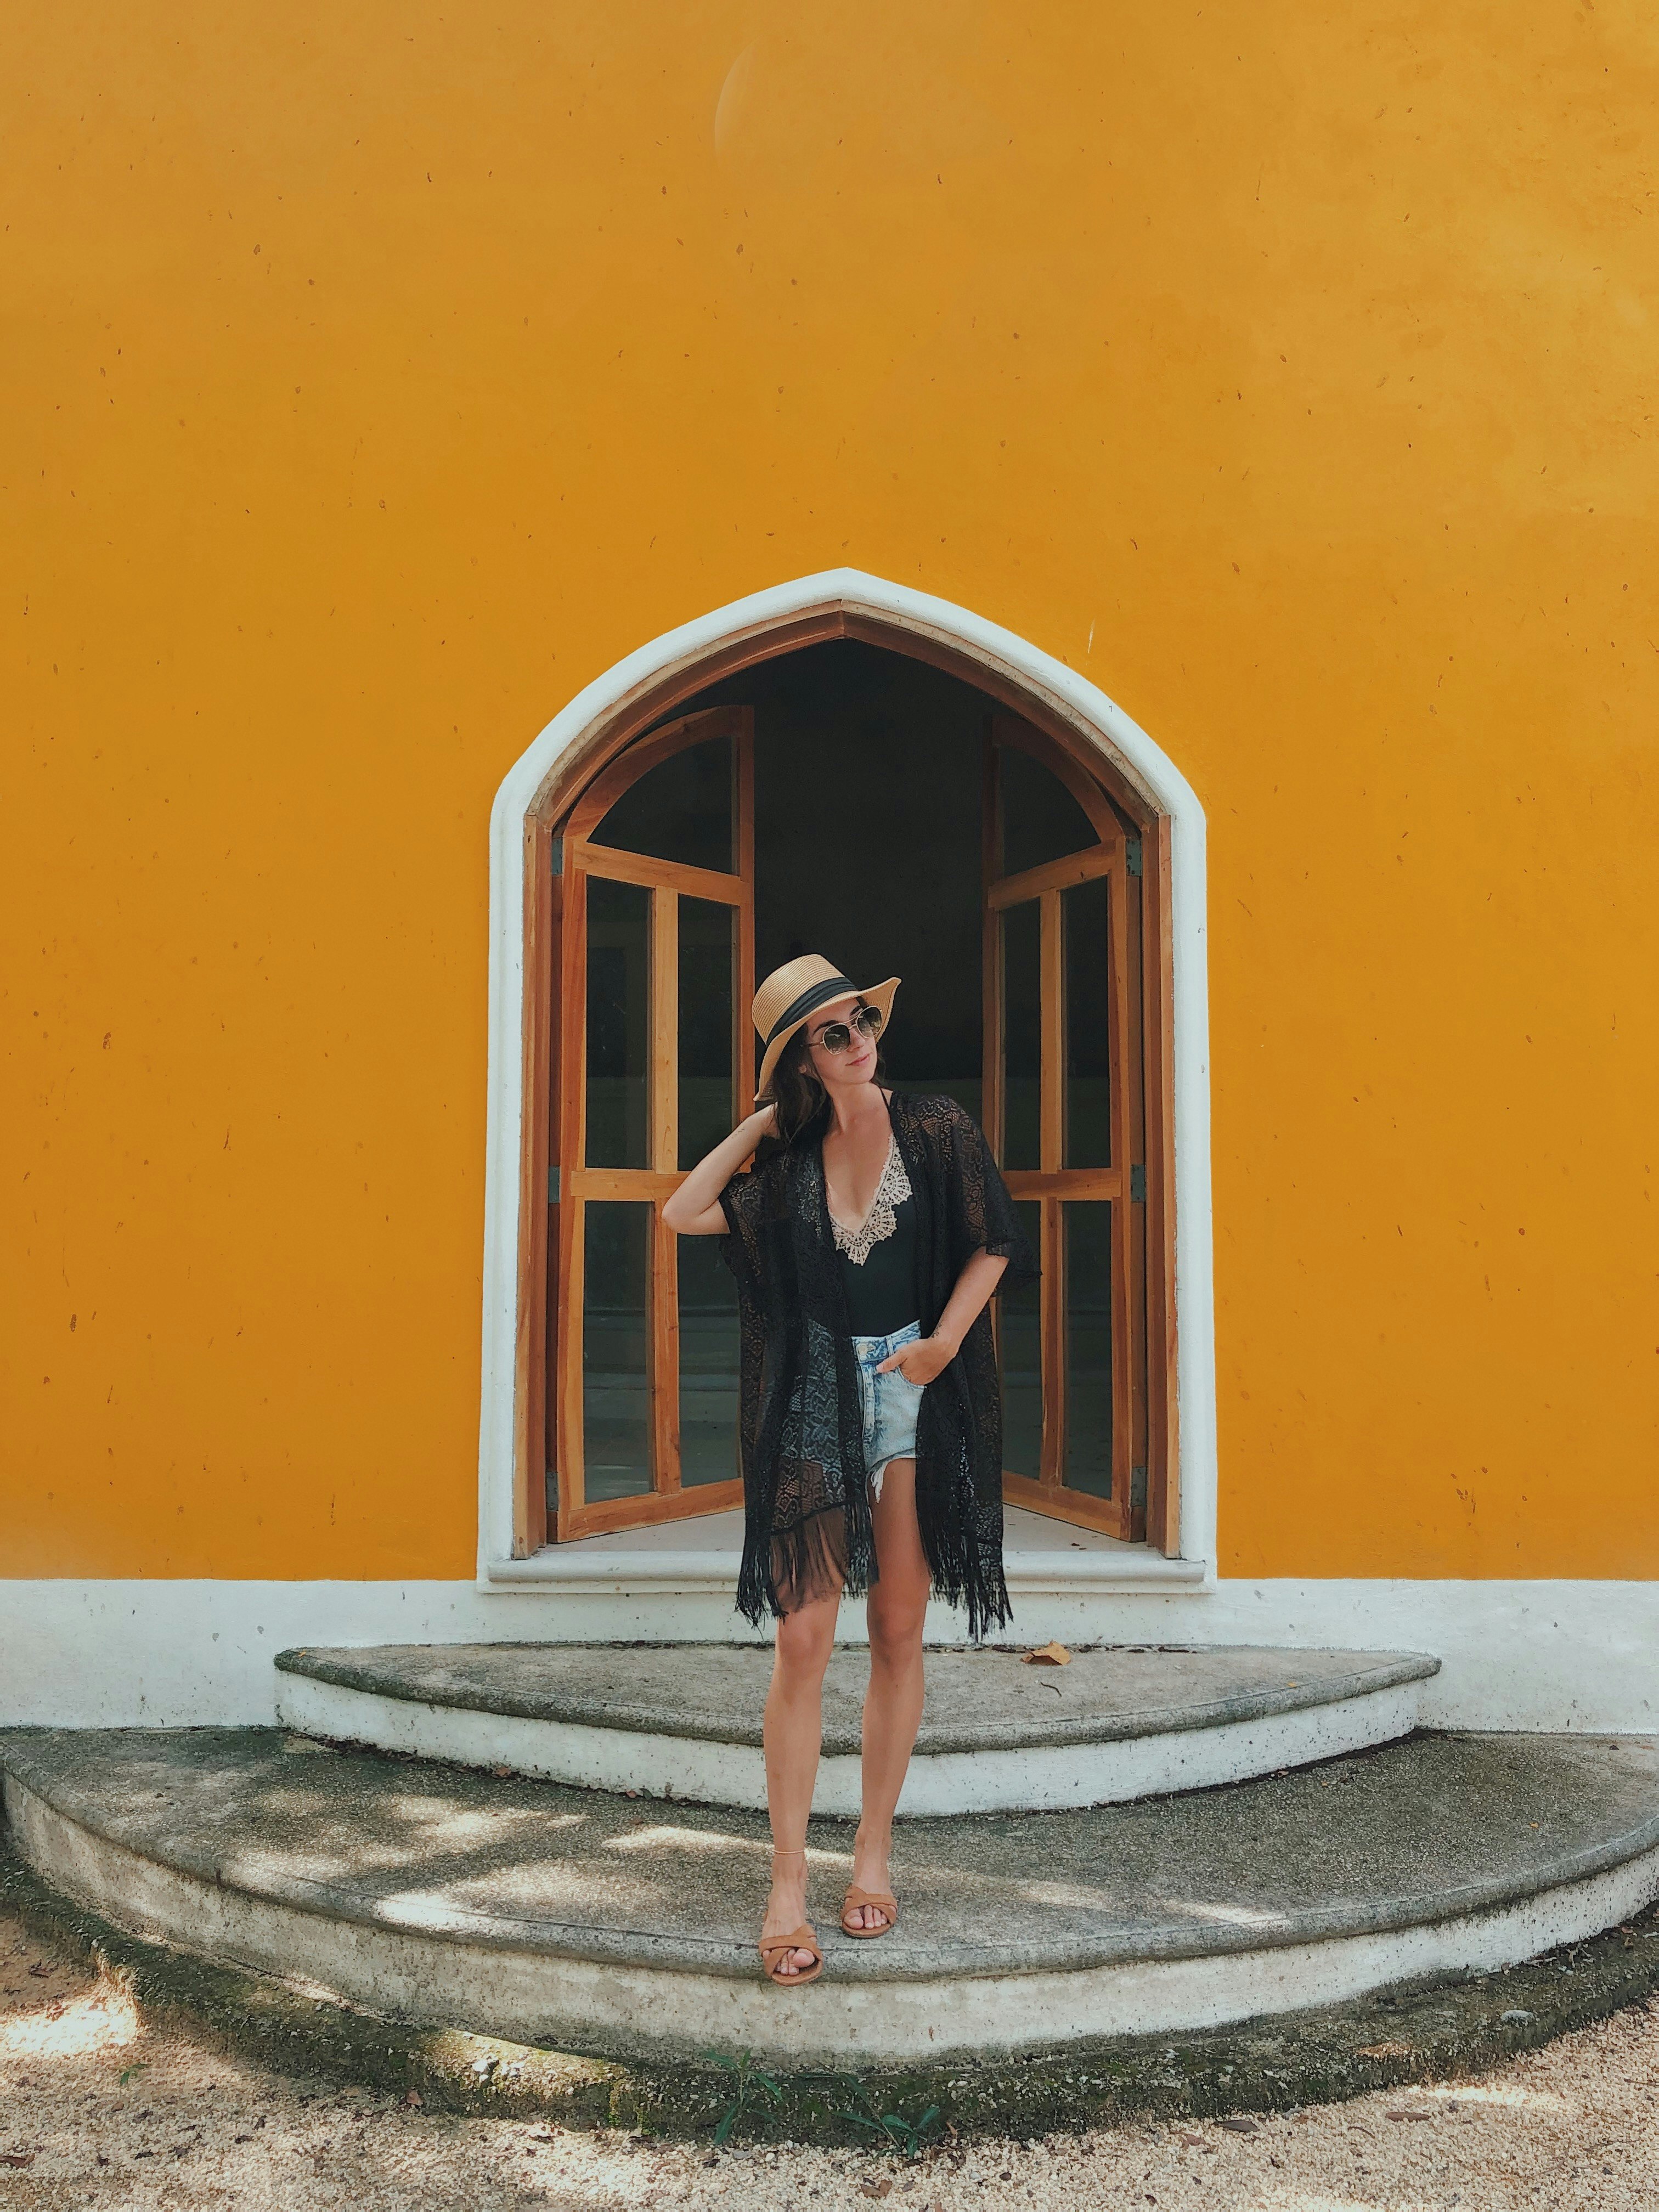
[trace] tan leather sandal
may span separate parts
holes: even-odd
[[[889,1934],[896,1923],[898,1908],[892,1895],[869,1892],[856,1885],[848,1887],[843,1903],[842,1921],[842,1931],[851,1937],[868,1940]],[[853,1911],[873,1906],[887,1914],[886,1924],[878,1927],[850,1925],[848,1917]]]
[[[815,1929],[804,1922],[793,1933],[762,1939],[757,1946],[768,1979],[779,1988],[803,1986],[818,1978],[823,1969],[823,1954],[817,1942]],[[811,1951],[815,1961],[807,1970],[785,1974],[777,1970],[788,1954],[796,1949]]]

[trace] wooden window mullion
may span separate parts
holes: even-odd
[[[648,981],[650,1164],[655,1176],[678,1172],[678,892],[659,885],[650,892],[650,970]],[[652,1419],[652,1487],[659,1494],[679,1490],[678,1250],[676,1236],[662,1222],[660,1200],[651,1202],[647,1295],[648,1340],[647,1371]]]
[[[513,1555],[528,1557],[545,1544],[548,1414],[545,1355],[550,1313],[556,1310],[556,1297],[549,1297],[549,1136],[540,1145],[528,1144],[520,1150],[520,1215],[526,1226],[519,1250],[518,1334],[514,1347],[514,1414]],[[530,819],[524,829],[525,956],[530,993],[539,1000],[551,993],[557,933],[550,833],[545,824]],[[523,1038],[522,1090],[530,1130],[550,1131],[555,1119],[549,1094],[550,1057],[533,1024],[526,1023]]]
[[[525,1556],[532,1556],[557,1530],[549,1527],[547,1474],[558,1465],[558,1410],[562,1243],[561,1209],[563,1104],[560,1025],[556,1020],[544,1030],[548,1135],[545,1152],[546,1204],[543,1281],[544,1287],[543,1345],[539,1398],[543,1433],[541,1480],[530,1470],[531,1494],[526,1503]],[[562,983],[565,878],[553,872],[553,846],[550,836],[544,842],[538,863],[549,884],[550,940],[546,985],[550,998]]]
[[[681,1490],[679,1428],[679,1328],[678,1289],[678,1237],[662,1221],[660,1202],[650,1206],[651,1257],[647,1290],[649,1314],[648,1382],[652,1413],[653,1486],[657,1494],[675,1495]]]
[[[650,969],[648,982],[650,1165],[656,1173],[674,1171],[678,1167],[678,893],[659,886],[650,892]]]
[[[562,1324],[558,1330],[558,1364],[556,1380],[556,1459],[558,1488],[557,1536],[567,1541],[585,1501],[582,1406],[582,1364],[585,1231],[583,1207],[572,1186],[586,1152],[586,1020],[587,941],[586,878],[567,839],[562,915],[559,1008],[560,1152],[558,1302]]]
[[[1042,1379],[1042,1441],[1040,1480],[1045,1489],[1058,1492],[1064,1486],[1066,1419],[1065,1382],[1066,1352],[1066,1285],[1062,1201],[1057,1197],[1045,1197],[1041,1202],[1040,1266],[1041,1273],[1039,1341]]]
[[[1112,1491],[1123,1537],[1129,1537],[1133,1519],[1132,1474],[1134,1437],[1133,1346],[1131,1322],[1131,1249],[1133,1205],[1129,1180],[1133,1164],[1127,1079],[1129,1067],[1127,871],[1118,867],[1109,878],[1108,1008],[1111,1078],[1111,1156],[1124,1176],[1123,1195],[1113,1209],[1111,1245]]]
[[[1147,1043],[1146,1077],[1146,1265],[1149,1325],[1148,1374],[1148,1490],[1146,1525],[1149,1540],[1171,1557],[1178,1553],[1180,1515],[1176,1376],[1177,1346],[1173,1185],[1174,1129],[1173,954],[1171,896],[1172,838],[1168,817],[1158,819],[1144,837],[1142,983]]]
[[[1060,890],[1051,888],[1040,896],[1039,1162],[1044,1174],[1059,1173],[1064,1159],[1065,1084],[1064,953]],[[1042,1319],[1040,1330],[1043,1411],[1042,1483],[1058,1491],[1065,1483],[1066,1423],[1066,1349],[1064,1218],[1060,1198],[1048,1195],[1042,1202]]]
[[[561,1332],[561,1364],[559,1383],[558,1531],[560,1540],[568,1540],[575,1518],[586,1505],[583,1422],[582,1321],[585,1291],[585,1202],[573,1198],[561,1203],[562,1277],[566,1326]]]
[[[1058,1172],[1064,1165],[1065,1071],[1064,970],[1060,891],[1048,890],[1040,899],[1040,1010],[1039,1158],[1042,1171]]]
[[[1000,908],[1025,903],[1052,891],[1057,892],[1110,873],[1117,864],[1117,856],[1112,849],[1099,845],[994,882],[988,894],[991,905]]]
[[[1148,1494],[1135,1505],[1132,1480],[1135,1467],[1146,1470],[1147,1493],[1151,1488],[1147,1364],[1147,1203],[1134,1203],[1127,1181],[1127,1253],[1131,1489],[1128,1497],[1128,1540],[1143,1541],[1146,1532]],[[1126,874],[1124,886],[1127,1060],[1124,1071],[1127,1133],[1127,1163],[1146,1168],[1147,1164],[1144,1036],[1144,877],[1130,878]]]

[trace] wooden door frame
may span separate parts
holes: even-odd
[[[1006,1140],[1006,1072],[1003,935],[1007,911],[1033,903],[1038,908],[1040,955],[1039,1163],[1036,1169],[1003,1168],[1012,1196],[1040,1206],[1039,1332],[1042,1421],[1040,1465],[1036,1477],[1004,1473],[1007,1501],[1128,1541],[1144,1540],[1146,1528],[1145,1461],[1150,1377],[1143,1382],[1145,1340],[1144,1266],[1138,1266],[1133,1168],[1145,1173],[1138,1146],[1144,1135],[1145,995],[1130,988],[1131,910],[1139,928],[1143,845],[1098,781],[1054,739],[1020,716],[995,712],[986,718],[982,775],[982,1051],[984,1127],[1000,1160]],[[1063,1210],[1067,1199],[1111,1204],[1112,1492],[1105,1500],[1066,1486],[1065,1357],[1068,1294]],[[1103,878],[1109,888],[1107,999],[1111,1077],[1110,1167],[1068,1168],[1064,1165],[1065,1012],[1062,897],[1067,889]],[[1073,854],[1023,871],[1007,872],[1003,857],[1001,751],[1019,750],[1048,770],[1078,804],[1098,842]],[[1130,899],[1129,869],[1133,853],[1136,896]]]
[[[748,1011],[753,994],[753,714],[747,707],[723,706],[676,719],[612,758],[556,820],[557,873],[550,842],[549,868],[556,908],[549,978],[558,976],[557,1012],[547,1003],[546,1228],[542,1291],[547,1354],[538,1373],[556,1382],[541,1402],[547,1462],[559,1469],[558,1541],[726,1510],[742,1502],[741,1479],[682,1490],[679,1479],[678,1240],[660,1220],[660,1202],[679,1184],[678,1109],[678,992],[669,987],[678,953],[678,902],[685,896],[723,904],[738,915],[732,979],[731,1051],[738,1119],[753,1109],[754,1070]],[[647,1328],[653,1488],[634,1498],[589,1503],[586,1497],[580,1329],[560,1331],[558,1313],[580,1314],[583,1300],[582,1211],[589,1200],[641,1200],[652,1206]],[[647,1165],[641,1169],[592,1168],[586,1164],[586,884],[595,878],[641,885],[651,894]],[[643,776],[678,752],[725,738],[732,744],[732,869],[718,872],[607,846],[593,836],[610,808]],[[526,1557],[548,1540],[545,1478],[525,1494]]]
[[[625,748],[679,705],[720,678],[812,643],[851,637],[929,662],[1013,710],[1102,786],[1141,836],[1146,880],[1141,978],[1148,1065],[1158,1076],[1146,1134],[1149,1377],[1147,1540],[1166,1554],[1213,1559],[1213,1370],[1210,1267],[1206,992],[1203,984],[1203,811],[1173,764],[1106,696],[1034,647],[958,609],[848,570],[770,590],[657,641],[595,682],[556,719],[505,781],[496,800],[492,942],[492,1065],[511,1034],[515,1080],[507,1098],[517,1161],[516,1232],[503,1237],[496,1205],[487,1206],[485,1389],[481,1423],[481,1572],[488,1582],[504,1559],[509,1498],[511,1556],[523,1560],[545,1542],[544,1380],[549,1340],[547,1177],[553,1040],[552,956],[560,904],[550,864],[553,824]],[[1182,1507],[1182,1407],[1190,1406],[1202,1454],[1200,1492],[1188,1466]],[[1176,1151],[1177,1085],[1185,1069],[1192,1142]],[[508,1131],[493,1117],[489,1183],[499,1188]],[[503,939],[504,897],[516,877],[518,945]],[[1185,1027],[1176,1032],[1176,961],[1188,975]],[[511,1344],[511,1404],[498,1384],[501,1352]],[[1176,1276],[1178,1232],[1185,1273],[1177,1343]]]

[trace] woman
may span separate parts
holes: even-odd
[[[872,1669],[863,1720],[863,1806],[841,1924],[850,1936],[879,1938],[897,1923],[889,1874],[891,1824],[923,1708],[922,1624],[929,1592],[966,1609],[974,1638],[1009,1618],[1002,1560],[1000,1405],[988,1305],[1006,1268],[1023,1281],[1036,1272],[1006,1190],[978,1126],[948,1097],[906,1097],[883,1086],[877,1047],[899,978],[862,992],[819,955],[805,955],[775,970],[755,994],[753,1019],[764,1043],[757,1110],[692,1170],[664,1206],[664,1222],[680,1235],[718,1235],[738,1280],[742,1331],[741,1437],[747,1520],[738,1605],[750,1620],[776,1615],[775,1669],[765,1711],[764,1746],[773,1842],[772,1887],[758,1949],[770,1979],[801,1986],[822,1972],[822,1954],[805,1915],[805,1838],[821,1741],[821,1693],[842,1589],[866,1595]]]

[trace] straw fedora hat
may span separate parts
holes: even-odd
[[[892,999],[901,980],[896,975],[872,988],[860,989],[821,955],[805,953],[773,971],[757,989],[752,1004],[753,1024],[765,1047],[757,1085],[758,1093],[765,1093],[783,1048],[817,1010],[840,999],[858,995],[881,1012],[884,1032],[890,1018]]]

